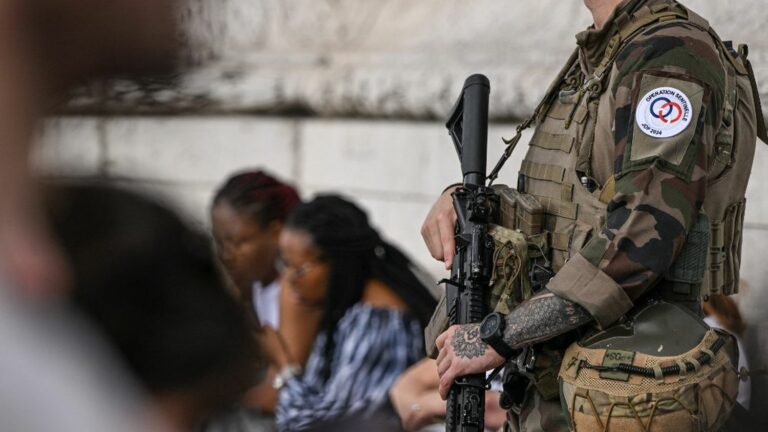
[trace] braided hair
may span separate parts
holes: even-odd
[[[274,221],[284,221],[292,208],[301,201],[295,188],[278,180],[264,171],[257,170],[255,171],[247,171],[236,174],[228,179],[216,192],[213,201],[213,207],[223,202],[229,204],[236,210],[244,214],[264,228]]]
[[[329,266],[328,286],[321,329],[326,335],[325,357],[329,366],[334,348],[333,335],[339,321],[349,308],[360,301],[367,281],[374,279],[381,281],[391,289],[406,303],[411,314],[419,320],[422,326],[426,326],[436,305],[435,299],[421,280],[413,263],[398,248],[383,240],[369,222],[366,213],[352,202],[335,195],[321,195],[309,202],[298,205],[289,216],[285,224],[288,229],[303,230],[309,234],[321,257]]]

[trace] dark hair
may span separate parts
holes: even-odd
[[[436,300],[416,274],[413,263],[396,247],[381,239],[376,230],[370,226],[366,213],[350,201],[335,195],[321,195],[309,202],[297,206],[286,221],[286,227],[305,231],[311,236],[313,243],[329,266],[328,292],[322,329],[327,334],[326,358],[330,359],[333,348],[333,334],[338,322],[347,310],[361,299],[366,282],[372,279],[380,280],[395,292],[407,305],[410,311],[425,327],[436,305]]]
[[[227,294],[205,237],[184,224],[173,212],[150,200],[133,193],[100,185],[76,183],[49,187],[46,208],[53,233],[69,261],[74,283],[73,303],[104,333],[141,383],[152,393],[186,392],[206,409],[232,402],[232,398],[249,385],[258,359],[258,352],[246,321],[236,301]]]
[[[231,177],[216,192],[213,201],[214,206],[224,201],[237,210],[246,214],[255,222],[265,227],[274,220],[283,222],[293,207],[301,201],[295,188],[278,180],[262,170],[241,172]]]

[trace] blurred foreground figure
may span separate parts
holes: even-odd
[[[72,87],[92,80],[117,76],[144,76],[148,74],[165,74],[173,70],[177,37],[175,21],[175,0],[116,0],[107,2],[96,0],[0,0],[0,270],[15,286],[34,296],[44,296],[61,286],[62,271],[60,262],[41,228],[36,206],[34,190],[30,182],[27,162],[31,140],[40,117],[52,111]]]
[[[174,2],[170,0],[0,0],[0,347],[0,416],[2,430],[31,432],[42,431],[95,431],[152,430],[145,420],[143,405],[98,337],[69,310],[57,301],[67,286],[68,271],[60,253],[43,228],[34,189],[29,179],[27,161],[31,138],[40,117],[74,85],[92,79],[118,75],[138,75],[167,72],[173,66],[176,31],[174,20]]]
[[[173,212],[139,195],[95,184],[52,187],[46,203],[54,233],[71,265],[74,303],[106,336],[143,387],[150,392],[159,414],[177,430],[191,430],[208,414],[233,402],[256,378],[256,351],[247,320],[236,301],[225,290],[207,240],[203,235],[190,229]]]

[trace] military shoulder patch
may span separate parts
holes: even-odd
[[[621,172],[626,172],[644,168],[657,161],[661,168],[682,178],[689,178],[693,168],[697,137],[701,132],[700,123],[708,98],[707,88],[697,80],[683,75],[659,71],[643,73],[636,77],[631,118],[630,132],[624,154]]]
[[[692,117],[692,108],[690,100],[684,92],[676,88],[670,87],[659,87],[651,90],[641,97],[635,109],[635,120],[640,131],[653,138],[669,138],[678,135],[690,126]]]

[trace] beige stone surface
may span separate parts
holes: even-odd
[[[171,85],[123,83],[113,86],[110,98],[102,99],[87,92],[73,103],[80,110],[191,112],[309,113],[318,115],[414,118],[443,118],[465,77],[477,71],[488,75],[493,85],[491,113],[497,120],[518,120],[528,115],[574,44],[574,35],[592,21],[581,1],[545,0],[534,2],[512,2],[504,0],[413,0],[192,0],[185,14],[191,69]],[[718,0],[689,1],[692,7],[711,20],[723,38],[749,43],[762,94],[768,96],[768,40],[762,37],[768,11],[759,0],[725,2]]]

